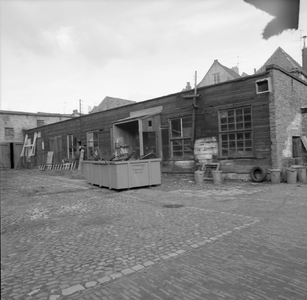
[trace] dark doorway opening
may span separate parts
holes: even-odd
[[[10,143],[10,165],[11,169],[14,169],[14,144],[12,143]]]

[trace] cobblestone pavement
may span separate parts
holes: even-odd
[[[23,171],[6,171],[1,173],[1,299],[164,299],[307,299],[307,185],[274,185],[266,184],[228,183],[218,187],[209,182],[197,187],[189,180],[182,185],[183,179],[163,178],[164,184],[158,187],[134,189],[119,192],[92,186],[81,180],[74,180],[29,170]]]

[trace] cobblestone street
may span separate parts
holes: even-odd
[[[72,179],[62,176],[51,176],[46,172],[31,170],[16,171],[1,171],[1,299],[116,299],[291,299],[307,299],[307,184],[289,184],[272,185],[268,183],[255,184],[247,182],[228,182],[220,186],[215,186],[209,181],[200,186],[194,185],[192,181],[182,178],[162,177],[162,186],[116,191],[89,185],[84,179]]]

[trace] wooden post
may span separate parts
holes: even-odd
[[[84,156],[84,149],[82,149],[80,155],[79,162],[78,171],[80,171],[82,167],[83,160]]]
[[[191,143],[192,149],[194,150],[195,135],[196,121],[196,111],[197,107],[196,103],[197,93],[197,71],[195,71],[195,80],[194,89],[193,102],[192,107],[193,105],[192,123]]]

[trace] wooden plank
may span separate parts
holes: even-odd
[[[50,165],[51,163],[52,165],[53,156],[53,152],[52,151],[48,151],[47,156],[46,164]]]
[[[307,151],[307,137],[305,136],[301,136],[301,139],[304,146]]]

